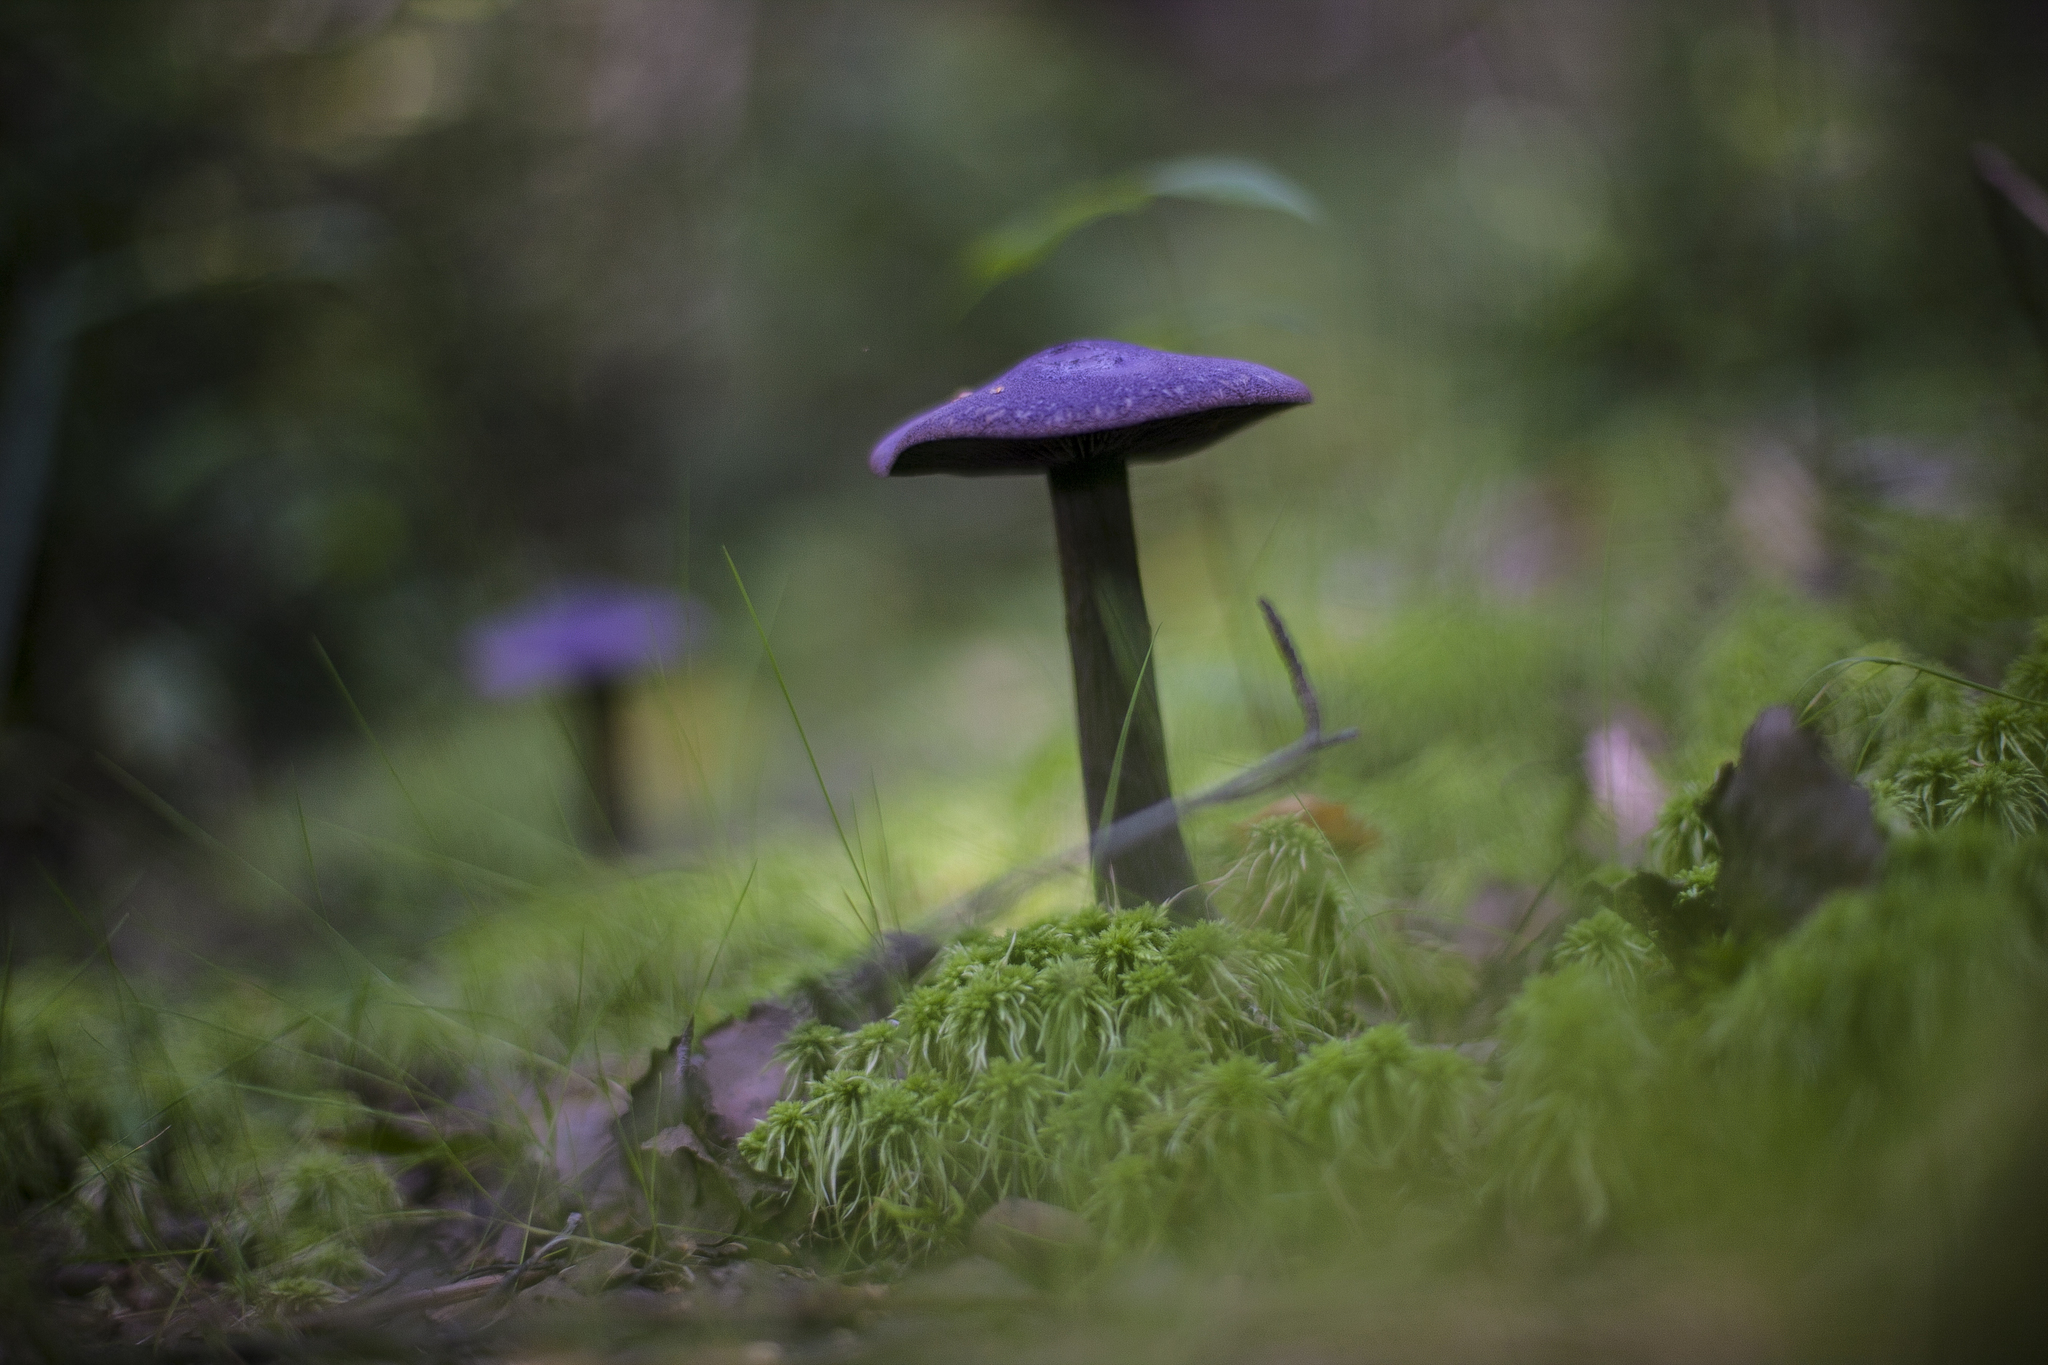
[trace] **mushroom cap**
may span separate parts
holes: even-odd
[[[702,609],[673,593],[613,583],[563,584],[515,607],[476,622],[467,633],[468,670],[474,687],[484,696],[503,697],[618,679],[679,656],[702,635]]]
[[[1271,413],[1313,400],[1305,385],[1278,371],[1246,361],[1178,354],[1117,341],[1081,339],[1034,354],[992,381],[909,420],[883,439],[870,454],[870,469],[882,476],[940,473],[971,475],[1025,474],[1094,459],[1159,460],[1190,454]]]

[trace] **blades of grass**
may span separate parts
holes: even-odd
[[[694,1017],[708,988],[749,893],[758,869],[758,858],[751,866],[715,947],[714,953],[701,981],[690,1003],[689,1016]]]
[[[118,778],[125,779],[131,790],[178,828],[202,844],[223,854],[275,888],[286,900],[307,911],[347,954],[360,963],[379,980],[395,989],[411,995],[334,927],[325,917],[207,833],[122,770],[107,764]],[[301,1024],[292,1026],[273,1038],[263,1039],[253,1035],[236,1035],[258,1044],[249,1057],[273,1045],[308,1021],[316,1020],[356,1047],[362,1048],[361,1040],[339,1026],[315,1014],[303,1011],[272,991],[240,973],[234,972],[179,944],[173,943],[160,934],[152,934],[193,957],[207,966],[244,986],[253,988],[280,1004],[301,1014]],[[363,1049],[376,1061],[387,1066],[389,1076],[398,1077],[411,1095],[431,1097],[431,1090],[395,1058],[386,1056],[376,1049]],[[101,952],[97,947],[58,991],[37,1009],[37,1017],[79,977]],[[144,1006],[159,1015],[182,1018],[233,1034],[214,1021],[197,1019],[158,1007]],[[194,1093],[196,1087],[189,1086],[168,1105],[161,1107],[153,1117],[161,1117],[176,1103]],[[439,1017],[447,1017],[447,1012],[435,1008],[413,996],[409,1003]],[[382,1080],[375,1073],[337,1061],[346,1070],[360,1075],[367,1080]],[[127,920],[125,915],[105,937],[109,940]],[[506,1039],[494,1039],[517,1051],[528,1052]],[[224,1068],[207,1079],[218,1080],[228,1069]],[[460,1167],[452,1152],[446,1152],[451,1164]]]
[[[724,776],[725,798],[724,824],[717,832],[720,847],[730,852],[735,832],[741,828],[739,818],[744,813],[751,831],[758,823],[765,764],[758,756],[749,765],[729,764]],[[730,693],[733,710],[731,728],[736,733],[750,733],[757,706],[757,696],[768,673],[766,655],[750,657],[743,675],[731,679]],[[780,617],[780,609],[789,585],[785,578],[759,618],[771,632]],[[836,918],[836,913],[819,907],[819,913]]]
[[[662,706],[677,740],[689,762],[704,800],[708,822],[716,829],[720,826],[717,816],[717,805],[701,752],[682,720],[674,699],[669,672],[661,660],[656,660],[657,687],[662,700]]]
[[[864,834],[861,828],[857,795],[850,800],[848,818],[852,828],[852,846],[859,863],[858,876],[864,887],[870,885],[871,870],[869,866]],[[869,898],[872,904],[874,899],[871,893]],[[879,924],[879,912],[875,920]]]
[[[1851,656],[1830,663],[1817,671],[1806,680],[1809,685],[1824,674],[1834,673],[1837,678],[1850,667],[1861,664],[1875,664],[1890,667],[1903,667],[1973,691],[2034,707],[2048,707],[2048,700],[2029,697],[1970,680],[1947,670],[1909,660],[1884,656]],[[1815,693],[1802,709],[1802,716],[1813,707],[1836,679],[1831,676]]]
[[[1862,772],[1881,741],[1884,727],[1889,721],[1893,713],[1907,698],[1909,689],[1902,689],[1894,693],[1877,715],[1869,733],[1857,755],[1852,774]],[[1817,691],[1802,709],[1801,718],[1823,719],[1843,701],[1842,694],[1838,691],[1830,701],[1830,690],[1836,682],[1848,677],[1855,663],[1843,668]],[[1876,669],[1849,689],[1849,695],[1873,687],[1888,669],[1879,664]]]
[[[303,909],[311,910],[307,903],[269,874],[200,826],[138,779],[104,755],[95,755],[95,762],[135,797],[184,836],[242,870],[282,899]]]
[[[585,744],[579,742],[576,730],[563,706],[553,700],[546,703],[549,716],[562,737],[581,782],[583,790],[596,814],[604,836],[615,850],[621,847],[618,830],[614,828],[598,790],[598,785],[585,754]],[[566,825],[567,818],[565,811],[563,817]]]
[[[686,1028],[694,1034],[695,1017],[745,903],[758,869],[758,859],[752,863],[717,943],[713,955],[684,1015]],[[610,1084],[610,1079],[602,1049],[594,1049],[597,1057],[600,1084]],[[607,1000],[607,1006],[615,1000],[625,986],[616,987]],[[669,1003],[672,1018],[676,1011],[672,992]],[[666,947],[668,941],[665,937],[660,947]]]
[[[888,910],[892,926],[900,932],[901,919],[894,891],[893,865],[890,854],[882,803],[876,778],[871,768],[870,777],[871,793],[874,801],[881,871],[879,879],[882,890],[881,900]]]
[[[1128,737],[1157,637],[1156,629],[1141,661],[1113,756],[1109,779],[1106,785],[1104,804],[1095,828],[1099,830],[1109,825],[1112,821]]]
[[[159,1118],[207,1083],[221,1083],[248,1090],[258,1089],[249,1083],[233,1081],[232,1075],[242,1064],[270,1048],[277,1047],[301,1029],[318,1025],[356,1046],[374,1060],[390,1069],[382,1075],[345,1061],[298,1049],[299,1054],[331,1063],[344,1072],[378,1084],[396,1078],[407,1094],[424,1109],[434,1092],[397,1059],[364,1045],[332,1021],[315,1012],[303,1010],[262,984],[173,941],[162,940],[238,985],[256,992],[300,1015],[297,1020],[272,1034],[264,1036],[235,1029],[216,1020],[159,1007],[156,1012],[253,1044],[248,1052],[232,1058],[163,1105],[149,1119]],[[437,1152],[480,1193],[488,1193],[479,1179],[466,1167],[438,1130],[433,1130],[439,1145]]]
[[[616,982],[592,1010],[590,1032],[593,1037],[602,1021],[608,1018],[620,999],[632,989],[633,980],[644,967],[658,956],[668,951],[676,936],[676,927],[672,922],[664,931],[660,939],[647,945],[629,968],[615,972]],[[599,1049],[593,1049],[601,1078],[608,1077],[603,1051]],[[670,1017],[674,1017],[676,1010],[674,986],[672,981],[669,987],[669,1003]],[[571,1042],[572,1052],[581,1045],[580,1037],[572,1036]]]
[[[551,776],[547,782],[547,788],[551,803],[555,809],[562,832],[562,841],[574,847],[576,840],[575,829],[554,780]]]
[[[247,859],[191,820],[135,777],[102,755],[96,757],[99,764],[136,797],[186,837],[245,871],[288,903],[308,913],[345,952],[367,968],[386,984],[397,985],[388,974],[335,928],[318,910]]]
[[[423,829],[432,837],[432,826],[364,716],[331,657],[317,637],[311,637],[311,644],[325,671],[341,696],[357,727],[370,745]]]
[[[766,629],[755,609],[736,564],[727,548],[721,547],[744,605],[756,629],[766,656],[802,745],[847,860],[867,900],[872,923],[871,933],[878,939],[882,933],[879,916],[872,890],[831,797],[820,767],[785,679],[773,654]]]
[[[290,774],[294,798],[294,810],[307,870],[312,898],[311,909],[323,923],[329,923],[304,809],[302,792],[297,781],[295,769]]]
[[[389,755],[375,735],[336,666],[318,638],[312,636],[311,643],[329,677],[342,697],[354,721],[386,769],[431,845],[441,844],[434,827],[400,775]],[[458,884],[456,889],[473,915],[478,911],[467,888]]]
[[[854,900],[849,892],[842,888],[841,893],[857,923],[861,924],[862,928],[878,938],[880,933],[878,926],[879,920],[877,915],[873,925],[862,918],[859,906]]]
[[[575,1074],[563,1064],[505,1037],[485,1031],[479,1023],[496,1017],[479,1012],[429,1004],[395,980],[392,984],[405,998],[389,1002],[392,1008],[418,1009],[437,1018],[461,1023],[482,1041],[497,1044],[549,1073],[566,1076]],[[362,1045],[337,1023],[293,1003],[260,981],[217,962],[184,944],[157,932],[154,937],[239,986],[259,994],[334,1033],[338,1037]],[[390,1067],[415,1096],[433,1096],[432,1089],[412,1075],[403,1064],[375,1049],[365,1048],[371,1058]],[[194,1020],[218,1030],[234,1033],[214,1021]],[[349,1066],[348,1069],[373,1079],[373,1073]]]
[[[1235,608],[1239,584],[1245,582],[1230,525],[1217,485],[1204,475],[1193,484],[1197,528],[1201,539],[1205,564],[1223,625],[1225,641],[1237,679],[1241,701],[1262,742],[1272,742],[1281,729],[1255,680],[1252,664],[1253,651],[1240,624],[1242,616]]]
[[[330,938],[341,947],[344,957],[352,957],[375,978],[388,984],[394,984],[388,974],[333,925],[324,902],[301,792],[294,771],[292,775],[295,814],[301,838],[313,900],[310,906],[300,903],[312,916]]]
[[[186,1295],[197,1278],[197,1268],[212,1243],[215,1231],[210,1222],[199,1244],[186,1261],[177,1291],[165,1312],[157,1330],[150,1338],[152,1348],[160,1345]]]
[[[579,934],[575,996],[572,1008],[568,1060],[573,1064],[581,1036],[585,979],[586,981],[588,936],[586,932]]]
[[[23,1021],[21,1027],[26,1028],[32,1025],[53,1005],[100,959],[100,949],[97,943],[85,955],[71,973],[57,989],[42,1000],[33,1013]],[[123,915],[107,932],[108,939],[117,934],[126,925],[129,915]]]
[[[697,778],[705,803],[708,822],[717,828],[716,804],[700,752],[682,722],[674,702],[668,671],[664,662],[656,658],[657,683],[664,710]],[[686,605],[690,604],[692,533],[692,488],[689,472],[686,468],[682,473],[678,524],[680,543],[677,554],[678,572],[678,593]],[[686,680],[691,670],[692,652],[686,649],[681,657]]]
[[[253,1173],[257,1201],[265,1216],[274,1220],[278,1215],[272,1173],[264,1162],[254,1162]],[[248,1113],[248,1105],[236,1106],[236,1118],[244,1150],[257,1150],[257,1144]],[[239,1252],[237,1258],[244,1271],[252,1268]]]
[[[95,939],[94,953],[103,959],[111,976],[118,986],[116,996],[122,1032],[132,1038],[134,1027],[128,1017],[128,1007],[144,1008],[142,1002],[116,961],[111,950],[112,935],[91,923],[51,872],[38,859],[36,867],[46,884],[75,922]]]
[[[534,883],[437,851],[416,849],[399,842],[316,817],[314,821],[330,829],[345,833],[382,852],[433,868],[447,874],[459,873],[474,880],[485,882],[498,890],[524,894],[538,890]],[[463,890],[463,883],[451,875],[450,879],[458,890]]]
[[[108,1168],[97,1161],[94,1148],[87,1148],[82,1154],[82,1163],[92,1167],[90,1173],[82,1175],[65,1190],[44,1200],[41,1208],[59,1208],[95,1178],[105,1177]],[[170,1125],[166,1125],[150,1137],[139,1143],[128,1146],[121,1156],[124,1160],[141,1152],[170,1131]],[[151,1251],[161,1251],[162,1247],[154,1247]],[[152,1119],[162,1116],[157,1114]]]
[[[579,866],[589,864],[588,855],[570,839],[558,836],[492,806],[472,794],[453,788],[443,788],[446,794],[472,808],[478,813],[508,827],[527,839],[548,845],[574,857]],[[555,796],[554,803],[566,829],[566,814],[561,808],[559,798]]]

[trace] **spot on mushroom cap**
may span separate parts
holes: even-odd
[[[901,425],[875,447],[868,462],[876,475],[1029,473],[1093,458],[1166,459],[1192,453],[1272,412],[1311,402],[1311,393],[1299,381],[1269,368],[1241,360],[1176,354],[1116,341],[1082,340],[1056,346],[1031,356],[997,378]]]
[[[584,583],[559,586],[518,606],[478,621],[468,630],[465,643],[470,681],[485,696],[502,697],[620,678],[677,657],[703,634],[702,608],[671,593],[616,584]]]

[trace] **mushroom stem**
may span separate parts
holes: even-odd
[[[1095,459],[1053,467],[1048,473],[1063,585],[1076,700],[1087,819],[1092,845],[1101,826],[1172,797],[1153,668],[1145,666],[1152,639],[1138,566],[1125,460]],[[1097,893],[1104,899],[1171,905],[1174,918],[1188,922],[1208,912],[1176,820],[1152,836],[1093,861]]]
[[[629,840],[619,764],[620,688],[611,679],[591,679],[579,691],[579,732],[574,739],[598,820],[591,846],[624,850]]]

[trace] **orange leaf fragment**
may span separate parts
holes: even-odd
[[[1241,832],[1260,822],[1271,819],[1291,817],[1303,820],[1317,828],[1341,857],[1349,857],[1376,847],[1381,841],[1380,833],[1342,804],[1315,795],[1290,795],[1267,805],[1237,827]]]

